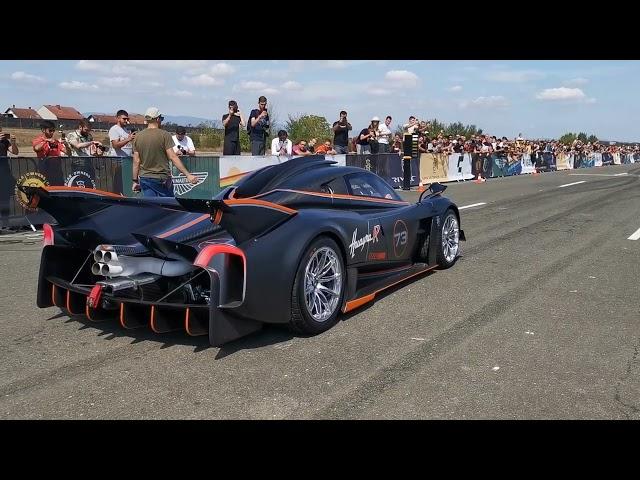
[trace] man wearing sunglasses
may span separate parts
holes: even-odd
[[[124,110],[119,110],[116,114],[117,120],[117,124],[111,127],[109,131],[109,139],[111,144],[111,148],[109,151],[109,156],[130,157],[133,155],[132,142],[135,137],[135,132],[131,132],[129,128],[129,114]]]

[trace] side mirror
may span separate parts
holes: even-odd
[[[432,194],[436,195],[435,194],[441,193],[447,189],[447,186],[436,182],[437,183],[433,183],[429,186],[429,190]]]

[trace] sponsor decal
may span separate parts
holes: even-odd
[[[352,237],[352,241],[349,246],[351,258],[355,257],[355,250],[359,247],[362,251],[366,245],[370,242],[376,243],[379,241],[378,237],[380,230],[380,225],[375,225],[372,230],[372,233],[367,233],[364,237],[357,239],[357,233],[358,229],[356,228],[353,233]]]
[[[391,177],[392,181],[396,183],[403,183],[404,179],[403,175],[398,177]],[[413,183],[417,181],[417,179],[416,175],[411,175],[411,183]]]
[[[369,252],[368,259],[371,260],[385,260],[386,258],[386,252],[371,252],[370,254]]]
[[[197,177],[198,181],[196,184],[191,184],[187,179],[185,175],[181,173],[177,176],[171,175],[173,186],[174,194],[177,196],[181,196],[191,191],[195,187],[201,184],[206,180],[208,176],[208,172],[193,172],[192,174]]]
[[[95,182],[87,172],[83,171],[75,171],[69,175],[65,181],[66,186],[74,187],[89,188],[95,189],[96,187]]]
[[[401,257],[404,253],[406,246],[408,242],[408,230],[407,226],[403,220],[397,220],[394,225],[393,238],[394,253],[396,257]]]
[[[25,186],[40,187],[49,186],[49,182],[45,176],[37,172],[28,172],[24,174],[17,180],[15,190],[15,196],[18,201],[25,209],[34,211],[37,209],[31,206],[30,206],[28,197],[16,187],[21,186]]]

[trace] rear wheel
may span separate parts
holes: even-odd
[[[441,225],[437,232],[436,244],[437,252],[437,262],[440,268],[446,269],[453,265],[459,253],[459,224],[457,216],[452,209],[448,209],[442,218]]]
[[[345,283],[344,264],[341,252],[335,241],[328,237],[322,236],[313,241],[304,254],[298,268],[292,291],[292,311],[290,326],[298,332],[309,334],[318,334],[331,328],[337,321],[344,290]]]

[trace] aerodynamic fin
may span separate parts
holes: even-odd
[[[238,245],[246,241],[261,235],[283,223],[298,212],[295,210],[270,202],[250,198],[248,199],[208,200],[186,199],[176,199],[188,211],[193,212],[210,213],[211,221],[218,224],[232,236]]]

